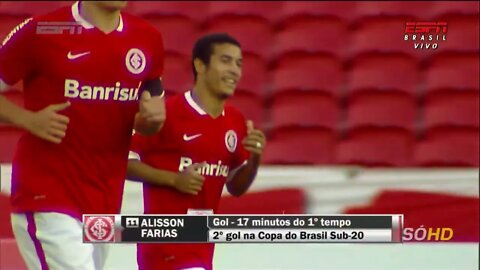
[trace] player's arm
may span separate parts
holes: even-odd
[[[189,167],[182,172],[176,173],[165,170],[158,169],[146,164],[139,160],[130,159],[128,163],[127,172],[127,177],[129,180],[152,184],[155,185],[171,187],[181,192],[196,195],[201,189],[203,185],[204,177],[197,172],[198,168],[201,168],[202,164],[195,164]]]
[[[266,142],[265,136],[262,131],[253,128],[253,121],[247,121],[247,136],[242,142],[245,149],[250,152],[250,156],[246,163],[241,166],[233,172],[226,184],[228,192],[234,196],[240,196],[246,192],[253,182],[257,174],[258,168],[260,164],[261,158]]]
[[[164,68],[164,47],[162,35],[156,30],[152,28],[152,32],[150,36],[150,40],[154,49],[153,50],[153,56],[152,67],[148,75],[147,74],[148,79],[142,82],[140,89],[142,95],[140,99],[140,111],[136,114],[134,128],[137,133],[144,135],[152,135],[160,130],[164,123],[166,115],[165,114],[165,107],[163,97],[164,91],[161,78]]]
[[[39,111],[35,112],[30,111],[18,106],[7,99],[0,92],[0,121],[8,123],[30,132],[38,137],[53,143],[60,143],[66,134],[67,126],[69,122],[69,118],[56,112],[66,108],[71,104],[67,102],[60,104],[51,105]],[[9,87],[7,84],[3,83],[0,90],[4,90]]]
[[[6,99],[1,93],[8,90],[10,86],[27,77],[34,71],[35,48],[40,46],[36,43],[36,32],[35,23],[29,18],[14,28],[0,46],[0,121],[9,123],[15,126],[26,130],[38,137],[53,143],[60,143],[64,136],[69,121],[68,117],[62,115],[57,112],[68,107],[70,103],[55,104],[48,106],[41,110],[34,112],[18,106]]]
[[[164,92],[161,83],[161,79],[157,78],[159,79],[147,80],[141,83],[140,90],[142,93],[140,100],[139,112],[135,116],[134,128],[137,133],[144,135],[152,135],[160,130],[163,125],[166,116],[165,107],[163,96],[164,96]]]

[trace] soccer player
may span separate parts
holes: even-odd
[[[27,20],[15,28],[0,47],[0,89],[4,90],[23,79],[24,85],[25,108],[18,107],[0,95],[0,121],[5,121],[25,130],[18,143],[12,166],[12,226],[21,253],[29,269],[101,269],[103,264],[106,245],[83,244],[81,214],[114,214],[119,213],[125,179],[132,129],[143,134],[154,134],[162,127],[165,117],[164,101],[159,94],[160,80],[163,70],[163,42],[160,34],[146,22],[138,18],[120,12],[127,1],[83,1],[42,16]],[[96,227],[97,235],[101,235],[103,227]]]
[[[232,96],[242,73],[242,54],[239,42],[226,34],[212,34],[200,38],[194,46],[192,58],[195,84],[192,90],[167,99],[166,104],[166,112],[168,116],[161,131],[153,136],[147,137],[135,134],[132,143],[132,149],[141,160],[129,160],[127,178],[144,182],[144,210],[146,214],[209,214],[216,213],[224,185],[232,195],[239,196],[248,190],[255,177],[266,141],[262,131],[255,129],[251,121],[246,121],[243,115],[233,107],[226,104],[228,98]],[[137,260],[140,270],[158,269],[212,269],[214,244],[138,244]]]

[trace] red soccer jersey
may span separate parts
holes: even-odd
[[[202,190],[195,196],[180,192],[170,187],[144,185],[144,196],[145,214],[187,214],[188,210],[203,209],[210,209],[216,212],[224,185],[230,172],[244,163],[249,158],[249,153],[244,148],[241,142],[246,135],[246,123],[243,115],[234,108],[227,105],[219,117],[213,118],[201,109],[194,101],[190,91],[168,99],[166,103],[167,118],[161,131],[153,136],[133,135],[132,150],[138,154],[143,162],[157,168],[174,172],[178,172],[195,163],[207,162],[201,173],[205,178]]]
[[[119,213],[126,171],[126,166],[135,113],[138,109],[139,84],[142,80],[159,78],[163,70],[163,46],[161,35],[145,21],[123,13],[117,29],[107,34],[90,24],[80,16],[78,1],[70,7],[63,8],[49,14],[32,19],[15,29],[4,42],[0,50],[0,79],[11,85],[22,79],[24,83],[25,107],[34,112],[50,105],[70,101],[71,106],[60,113],[71,118],[66,135],[61,144],[53,144],[26,133],[19,141],[13,163],[12,184],[12,203],[14,212],[33,211],[52,211],[69,214],[80,219],[81,214],[96,213]]]
[[[224,185],[230,172],[238,168],[248,159],[249,155],[241,143],[247,132],[245,119],[242,114],[232,107],[227,105],[219,117],[213,118],[205,112],[194,102],[190,91],[167,99],[166,104],[167,118],[161,131],[157,134],[149,137],[137,135],[133,135],[132,150],[138,154],[143,162],[153,167],[174,172],[180,172],[191,164],[204,162],[208,164],[201,172],[205,179],[202,189],[197,196],[180,192],[170,187],[144,184],[144,208],[146,214],[186,214],[191,210],[201,209],[216,212]],[[141,269],[181,269],[189,267],[200,266],[210,269],[213,253],[213,244],[139,244],[138,253],[138,262]]]

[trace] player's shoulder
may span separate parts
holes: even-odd
[[[181,109],[185,104],[185,100],[184,93],[178,93],[176,94],[171,96],[167,98],[166,99],[165,104],[167,109]]]
[[[245,117],[241,111],[239,110],[234,106],[232,104],[226,103],[225,106],[224,110],[226,115],[231,118],[244,122],[245,118]]]
[[[71,14],[71,7],[63,7],[48,13],[27,18],[12,29],[8,35],[6,36],[1,45],[4,46],[10,40],[14,37],[18,37],[22,36],[26,38],[31,38],[39,30],[38,27],[47,27],[51,26],[51,22],[63,22],[63,23],[72,21]]]
[[[32,18],[32,22],[35,24],[47,22],[52,22],[65,23],[74,22],[74,20],[72,14],[72,7],[70,6],[64,6],[50,12],[43,14],[35,16]]]

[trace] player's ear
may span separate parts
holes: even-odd
[[[194,66],[197,73],[197,74],[201,74],[205,73],[206,67],[204,63],[198,58],[194,59]]]

